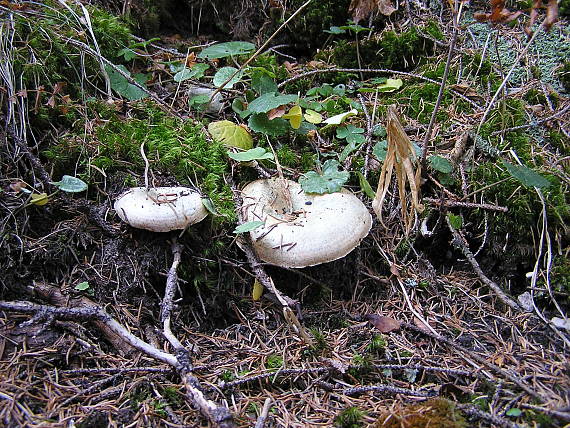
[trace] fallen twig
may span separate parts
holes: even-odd
[[[424,198],[421,200],[432,204],[447,207],[474,208],[472,209],[483,209],[502,212],[507,212],[509,208],[505,207],[496,205],[480,203],[473,203],[457,201],[449,200],[445,200],[430,198]]]

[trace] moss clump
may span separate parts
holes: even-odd
[[[233,222],[235,215],[231,189],[224,183],[223,176],[227,171],[226,149],[219,143],[206,140],[200,126],[168,116],[158,109],[151,103],[147,103],[144,110],[138,112],[137,116],[126,120],[114,119],[97,130],[96,139],[90,146],[92,164],[109,173],[120,171],[136,170],[140,175],[144,170],[144,162],[140,154],[140,145],[144,143],[145,151],[153,171],[174,177],[181,184],[194,184],[209,196],[222,216],[217,218]]]
[[[468,426],[467,421],[457,409],[454,403],[444,399],[438,398],[436,399],[431,399],[423,403],[405,406],[401,407],[394,412],[387,412],[381,415],[373,426],[375,428],[430,428],[434,427],[457,428],[463,428]]]
[[[399,34],[394,31],[386,31],[379,36],[358,42],[361,65],[366,68],[385,68],[397,70],[410,70],[418,65],[420,58],[432,55],[434,51],[434,43],[420,35],[414,27]],[[332,48],[317,54],[315,58],[335,63],[338,67],[351,68],[357,68],[359,64],[354,40],[339,40]],[[435,32],[432,23],[429,27],[430,34]]]
[[[570,61],[566,61],[559,70],[557,74],[560,81],[566,93],[570,93]]]
[[[363,419],[366,413],[356,407],[348,407],[341,412],[335,417],[334,426],[340,428],[359,428],[363,426]]]

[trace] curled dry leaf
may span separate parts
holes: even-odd
[[[474,15],[475,19],[481,22],[490,22],[494,24],[503,23],[507,23],[512,21],[520,16],[522,12],[518,11],[517,12],[513,12],[506,8],[505,9],[506,0],[490,0],[491,8],[491,13],[475,13]]]
[[[377,11],[386,16],[390,16],[397,9],[393,7],[391,0],[352,0],[349,9],[349,13],[351,13],[354,22],[357,23],[363,19],[367,19],[371,14]]]
[[[382,333],[388,333],[399,329],[401,325],[401,322],[390,317],[382,316],[375,314],[370,314],[366,316],[366,317],[372,326],[373,326],[377,329]]]

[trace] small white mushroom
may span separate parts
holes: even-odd
[[[265,225],[250,232],[253,247],[259,258],[266,262],[283,267],[300,268],[333,261],[345,256],[357,246],[370,230],[372,222],[372,218],[367,208],[354,194],[346,190],[330,194],[316,195],[304,193],[298,183],[282,179],[268,179],[251,182],[242,191],[244,217],[245,221],[264,221]]]
[[[223,108],[223,98],[221,93],[217,92],[214,96],[210,103],[205,107],[205,112],[212,114],[219,114]],[[191,98],[195,96],[205,95],[210,97],[214,94],[216,90],[210,88],[193,85],[188,87],[188,94]]]
[[[133,227],[158,232],[165,232],[183,229],[190,225],[201,221],[208,213],[202,202],[202,198],[200,194],[192,189],[183,187],[162,187],[146,189],[145,187],[136,187],[125,192],[115,201],[114,208],[121,219]]]

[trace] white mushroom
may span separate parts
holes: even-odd
[[[220,92],[214,93],[217,91],[214,89],[194,85],[190,85],[188,89],[188,94],[191,98],[196,96],[205,95],[211,97],[215,93],[213,99],[206,105],[205,110],[207,113],[214,114],[219,114],[223,108],[223,98]]]
[[[192,189],[183,187],[162,187],[146,189],[145,187],[137,187],[129,190],[121,195],[114,204],[114,208],[121,219],[133,227],[158,232],[167,232],[173,230],[185,229],[189,225],[199,222],[207,215],[207,211],[203,204],[201,195]]]
[[[282,179],[256,180],[245,187],[242,194],[245,221],[264,221],[265,225],[250,232],[253,247],[259,258],[266,262],[283,267],[302,268],[336,260],[343,257],[353,250],[370,231],[372,219],[368,210],[354,194],[346,190],[330,194],[316,195],[304,193],[298,183]]]

